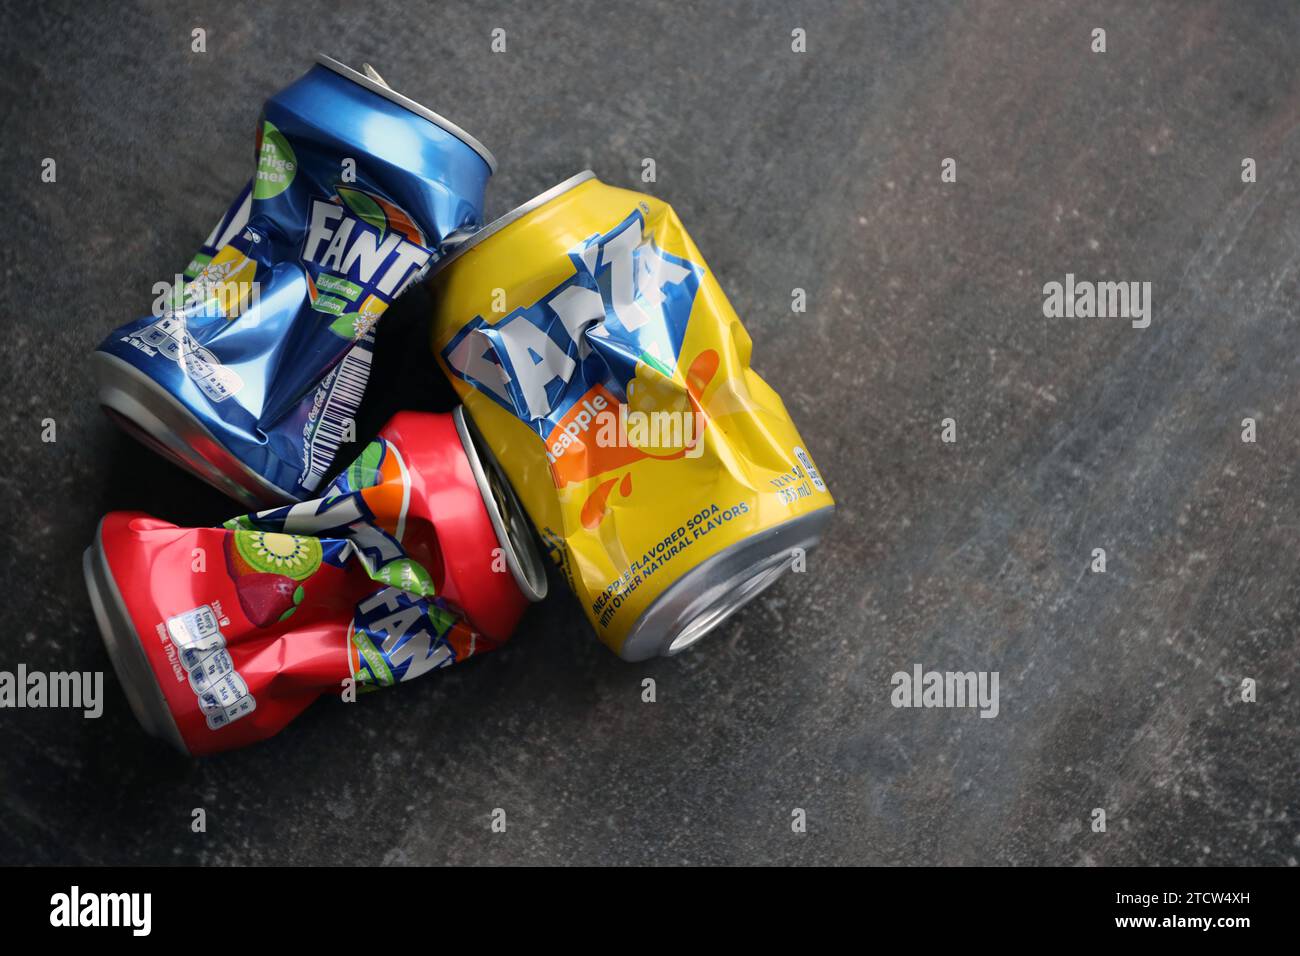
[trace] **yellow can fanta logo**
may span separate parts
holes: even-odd
[[[556,431],[574,436],[592,423],[606,395],[625,402],[643,365],[670,380],[675,372],[690,315],[704,270],[702,266],[661,250],[645,232],[645,218],[638,208],[605,233],[594,235],[567,253],[575,273],[532,305],[516,309],[492,324],[480,315],[467,322],[441,352],[450,371],[489,397],[534,429],[548,443]],[[655,389],[654,384],[643,384],[645,393]]]

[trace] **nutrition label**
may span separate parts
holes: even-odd
[[[244,382],[237,373],[221,364],[219,360],[211,351],[197,343],[187,331],[183,313],[173,312],[147,327],[127,337],[127,341],[180,364],[190,378],[212,402],[220,402],[240,391]]]
[[[217,617],[210,605],[206,604],[166,620],[166,628],[171,641],[175,646],[181,663],[188,674],[190,687],[196,696],[209,728],[217,730],[254,711],[256,703],[245,682],[235,669],[219,626]]]

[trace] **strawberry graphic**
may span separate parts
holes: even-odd
[[[268,627],[292,614],[305,596],[298,579],[282,574],[262,571],[250,565],[245,555],[240,552],[238,535],[255,536],[260,533],[248,531],[232,531],[226,538],[223,549],[228,572],[235,585],[237,597],[246,617],[258,628]],[[274,535],[276,539],[289,539],[289,535]],[[303,577],[308,576],[318,565],[318,561]],[[298,573],[302,573],[303,568],[297,568]]]
[[[283,575],[266,573],[255,573],[238,576],[235,580],[238,599],[247,618],[258,628],[267,628],[292,613],[302,596],[301,588],[296,581]]]

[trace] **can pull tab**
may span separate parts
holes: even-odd
[[[389,85],[378,72],[368,63],[363,63],[362,68],[364,75],[371,80],[391,89]]]

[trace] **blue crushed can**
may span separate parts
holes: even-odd
[[[322,55],[308,73],[266,102],[257,129],[255,175],[222,218],[171,293],[156,300],[153,313],[114,330],[91,355],[99,402],[126,430],[193,473],[251,507],[315,497],[331,470],[340,444],[356,439],[354,417],[369,382],[375,326],[395,297],[437,268],[453,247],[482,226],[485,187],[497,164],[489,150],[457,126],[388,87],[369,66],[362,74]]]

